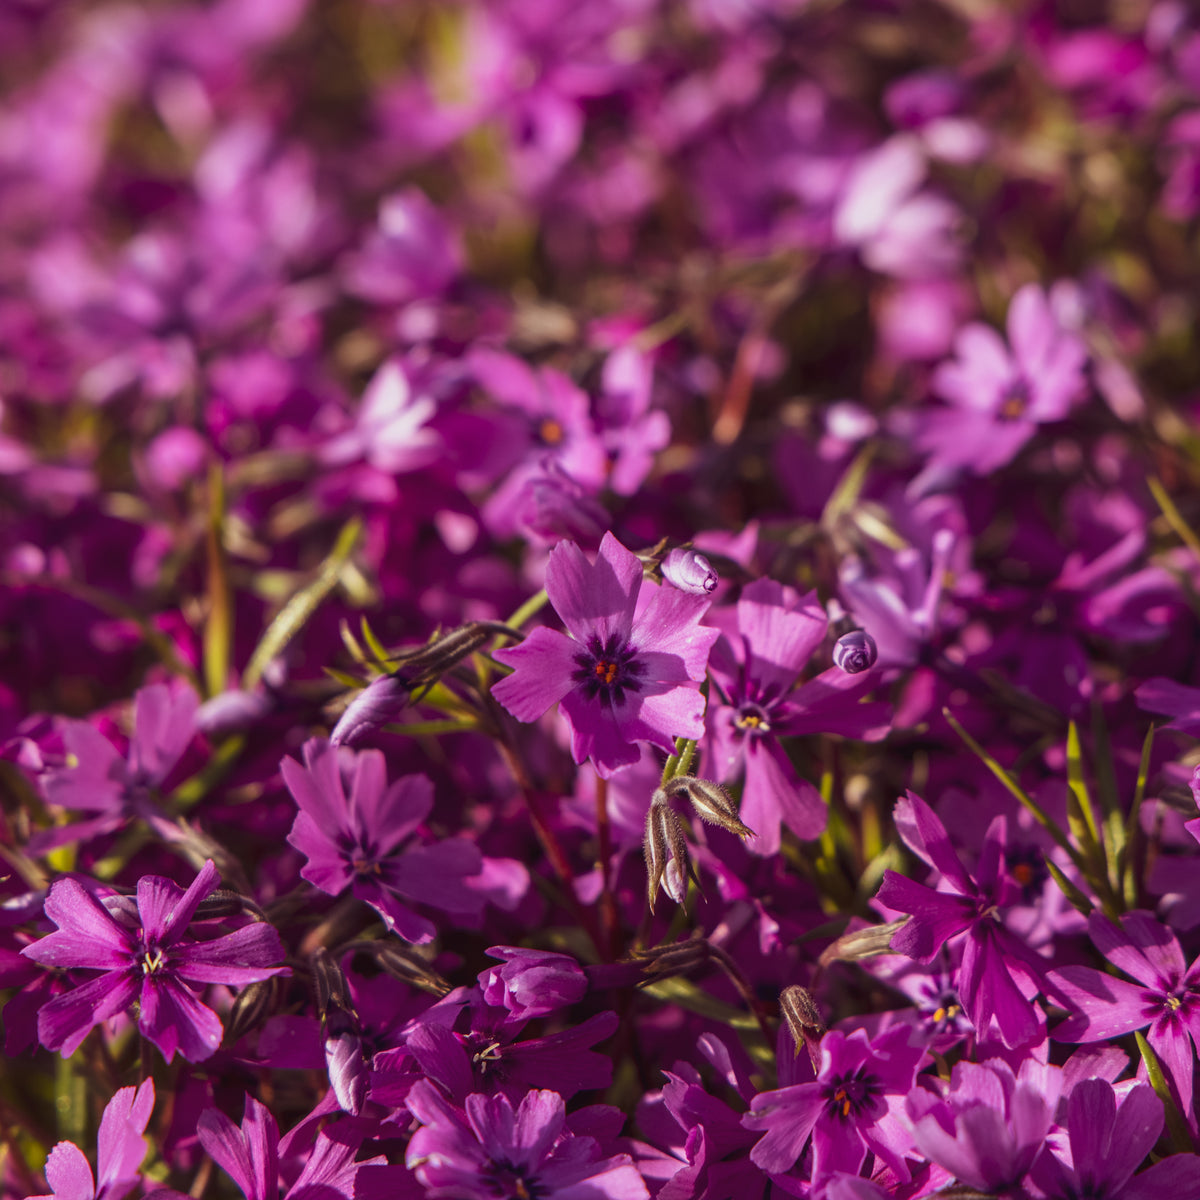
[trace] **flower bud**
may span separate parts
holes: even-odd
[[[273,707],[272,698],[260,692],[250,693],[239,690],[231,690],[219,694],[201,704],[195,712],[194,721],[197,729],[208,738],[219,738],[246,730],[267,715]]]
[[[502,964],[479,974],[479,981],[485,1001],[491,1005],[507,1008],[514,1018],[525,1019],[543,1016],[579,1001],[588,989],[587,979],[577,962],[568,955],[507,946],[498,946],[487,949],[488,955],[502,960]]]
[[[353,1115],[361,1113],[366,1100],[368,1076],[358,1018],[352,1006],[345,977],[340,967],[324,948],[318,948],[310,959],[317,1002],[317,1008],[321,1018],[325,1056],[330,1083],[342,1110]]]
[[[663,560],[660,568],[664,579],[678,589],[693,595],[704,595],[712,593],[718,585],[719,576],[706,557],[693,549],[677,548],[670,551]]]
[[[878,652],[875,640],[865,630],[857,629],[846,633],[839,637],[833,649],[833,660],[835,665],[848,674],[858,674],[870,669],[877,660]]]
[[[802,1046],[807,1049],[815,1071],[820,1070],[820,1043],[826,1028],[811,993],[801,986],[793,985],[785,989],[780,995],[779,1001],[781,1013],[788,1027],[798,1054]]]
[[[656,791],[647,816],[644,850],[648,876],[648,898],[650,910],[654,912],[654,903],[660,884],[676,902],[681,902],[686,889],[686,879],[693,874],[681,821],[666,801],[665,792]],[[673,867],[673,873],[668,876],[668,870]]]
[[[337,722],[330,736],[332,746],[349,745],[397,717],[411,698],[411,687],[396,674],[378,677],[355,695]]]
[[[718,825],[742,838],[755,836],[754,832],[740,820],[737,807],[723,787],[710,781],[684,775],[674,777],[667,786],[667,793],[672,796],[683,795],[687,797],[698,816],[707,823]]]

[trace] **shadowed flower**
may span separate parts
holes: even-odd
[[[184,936],[199,904],[219,886],[215,865],[209,860],[185,893],[166,877],[144,876],[138,882],[136,901],[115,896],[103,903],[71,878],[56,881],[45,900],[45,913],[59,928],[21,952],[49,968],[98,970],[104,973],[46,1004],[39,1013],[38,1028],[42,1044],[69,1057],[94,1025],[136,1006],[139,1031],[171,1061],[176,1051],[193,1063],[209,1057],[222,1042],[221,1020],[185,984],[247,985],[288,971],[277,964],[285,954],[276,930],[264,923],[253,923],[213,940],[197,941]]]
[[[464,1111],[452,1106],[429,1080],[420,1080],[408,1094],[406,1104],[421,1125],[410,1141],[405,1161],[425,1186],[430,1200],[498,1200],[501,1196],[546,1200],[647,1200],[647,1189],[628,1155],[606,1157],[595,1138],[573,1135],[568,1128],[563,1098],[550,1090],[530,1091],[515,1110],[506,1096],[468,1095]]]
[[[765,1171],[778,1175],[791,1169],[811,1137],[813,1145],[813,1178],[815,1182],[836,1171],[858,1172],[869,1150],[907,1179],[903,1156],[909,1142],[895,1115],[912,1086],[924,1048],[910,1042],[911,1030],[897,1027],[880,1035],[872,1042],[861,1029],[848,1036],[834,1030],[822,1038],[820,1068],[815,1080],[756,1095],[742,1123],[748,1128],[765,1132],[750,1154],[751,1160]]]
[[[1053,1033],[1056,1041],[1089,1042],[1110,1039],[1149,1026],[1147,1039],[1175,1084],[1184,1109],[1191,1108],[1196,1039],[1200,1032],[1200,959],[1188,967],[1176,936],[1148,913],[1135,911],[1122,915],[1119,927],[1096,912],[1088,918],[1088,931],[1093,942],[1108,961],[1138,982],[1134,983],[1085,966],[1065,966],[1048,974],[1048,982],[1074,1012]]]
[[[1017,1075],[1002,1061],[993,1059],[983,1064],[960,1062],[955,1066],[944,1098],[922,1090],[914,1091],[906,1104],[915,1144],[922,1154],[951,1173],[958,1181],[989,1194],[1007,1193],[1025,1178],[1051,1127],[1063,1078],[1060,1069],[1028,1059]]]
[[[140,689],[136,696],[134,729],[125,758],[95,726],[78,720],[65,723],[63,743],[74,765],[48,771],[42,780],[47,800],[56,806],[92,814],[82,821],[40,832],[30,840],[29,850],[38,855],[66,843],[118,830],[131,818],[142,817],[166,837],[174,831],[155,803],[153,794],[175,767],[195,733],[194,720],[199,701],[190,687],[155,684]]]
[[[962,1003],[977,1031],[984,1034],[994,1016],[1005,1046],[1020,1046],[1036,1034],[1039,1022],[1036,1010],[1017,980],[1022,976],[1033,993],[1040,975],[1037,956],[999,921],[998,913],[1018,900],[1020,891],[1005,871],[1006,821],[1002,815],[993,819],[987,829],[975,877],[969,875],[952,846],[944,825],[922,799],[910,791],[896,806],[896,822],[904,841],[944,876],[945,891],[920,884],[887,869],[877,898],[890,909],[911,914],[911,919],[891,938],[892,949],[924,963],[932,962],[950,937],[966,932],[957,984]]]
[[[642,563],[607,532],[593,566],[573,542],[560,543],[551,553],[546,574],[546,591],[571,637],[545,627],[535,628],[521,645],[496,652],[494,658],[515,670],[493,686],[493,696],[520,721],[534,721],[556,702],[572,730],[572,752],[577,764],[590,757],[602,778],[638,761],[637,741],[647,741],[671,753],[677,737],[700,738],[705,700],[699,691],[710,649],[719,632],[698,624],[708,607],[707,600],[670,587],[643,586]]]
[[[1046,1144],[1036,1161],[1029,1178],[1048,1200],[1157,1200],[1161,1197],[1200,1195],[1200,1158],[1192,1154],[1174,1154],[1139,1175],[1132,1175],[1156,1144],[1164,1123],[1163,1103],[1150,1086],[1141,1083],[1127,1091],[1118,1107],[1115,1090],[1107,1080],[1082,1079],[1069,1094],[1067,1122],[1071,1157],[1066,1163]]]
[[[419,902],[453,914],[478,916],[484,899],[464,882],[481,871],[482,858],[476,845],[457,837],[426,846],[413,837],[433,806],[433,784],[423,775],[405,776],[388,786],[384,756],[379,750],[354,751],[333,748],[325,739],[313,738],[303,748],[304,766],[287,757],[280,763],[283,778],[300,809],[287,841],[308,858],[301,876],[328,894],[337,896],[348,889],[377,911],[390,929],[409,942],[424,943],[432,940],[436,929],[430,921],[414,912],[406,902]]]
[[[931,454],[931,466],[967,469],[984,476],[1012,460],[1041,424],[1064,419],[1084,394],[1087,351],[1084,341],[1061,325],[1041,288],[1031,283],[1020,289],[1011,301],[1007,321],[1008,344],[990,327],[976,322],[965,327],[955,340],[955,359],[940,366],[932,380],[933,391],[954,407],[925,415],[916,443]]]
[[[121,1200],[139,1181],[139,1168],[146,1153],[147,1143],[143,1134],[152,1111],[155,1098],[153,1080],[147,1080],[136,1089],[128,1086],[116,1092],[106,1107],[100,1122],[98,1137],[98,1185],[84,1155],[74,1143],[65,1141],[58,1143],[50,1152],[45,1165],[46,1180],[52,1191],[48,1196],[31,1197],[30,1200]]]
[[[748,847],[761,856],[779,851],[781,822],[805,840],[817,837],[825,826],[828,811],[814,785],[798,775],[780,741],[780,737],[825,732],[874,740],[886,731],[887,707],[880,703],[860,703],[860,696],[874,684],[866,673],[854,676],[835,666],[795,689],[796,678],[825,638],[828,621],[813,592],[804,596],[772,579],[760,579],[744,589],[736,607],[736,628],[725,629],[712,655],[711,670],[725,702],[709,706],[706,767],[717,780],[729,783],[744,774],[745,784],[739,817],[757,834]]]

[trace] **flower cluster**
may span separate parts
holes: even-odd
[[[977,1195],[999,1200],[1200,1200],[1200,345],[1200,9],[1181,0],[586,0],[3,0],[0,24],[0,989],[4,1043],[0,1200],[170,1200],[241,1192],[249,1200],[870,1200]]]

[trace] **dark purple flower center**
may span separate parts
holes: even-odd
[[[865,1068],[860,1067],[836,1077],[825,1087],[824,1094],[826,1115],[841,1120],[851,1120],[873,1111],[876,1106],[876,1098],[882,1094],[882,1086],[876,1077],[867,1073]]]
[[[593,635],[584,650],[574,656],[576,667],[571,678],[582,687],[588,699],[619,705],[623,704],[626,692],[641,692],[640,676],[644,674],[645,666],[637,657],[637,650],[618,633],[612,633],[602,642],[598,635]]]
[[[543,1185],[530,1177],[526,1171],[504,1160],[491,1160],[484,1169],[484,1174],[497,1200],[539,1200],[546,1195]]]
[[[1024,377],[1019,376],[1008,384],[1003,393],[997,410],[1000,420],[1006,422],[1013,422],[1021,419],[1025,414],[1030,402],[1030,386]]]
[[[739,706],[735,719],[735,726],[741,734],[753,737],[765,736],[771,732],[770,716],[766,708],[758,704],[748,702]]]

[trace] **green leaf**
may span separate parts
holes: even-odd
[[[1192,1149],[1191,1139],[1186,1122],[1173,1099],[1159,1059],[1142,1032],[1138,1030],[1135,1035],[1139,1051],[1146,1067],[1148,1080],[1163,1103],[1167,1128],[1170,1133],[1172,1142],[1177,1153],[1189,1153]]]
[[[1005,787],[1031,814],[1069,856],[1081,873],[1087,874],[1086,864],[1078,849],[1073,845],[1067,835],[992,756],[985,751],[954,717],[947,708],[943,708],[943,716],[963,741]]]
[[[1125,830],[1125,841],[1121,861],[1121,879],[1124,902],[1128,908],[1136,908],[1138,900],[1138,860],[1141,836],[1140,811],[1145,795],[1155,728],[1151,723],[1144,738],[1132,805],[1128,815]]]
[[[333,549],[322,565],[315,579],[292,596],[268,627],[253,654],[243,676],[242,687],[249,692],[256,685],[267,665],[282,652],[288,643],[303,627],[337,584],[339,576],[358,540],[362,527],[362,520],[356,517],[347,523],[340,532]]]
[[[224,544],[225,493],[221,464],[213,464],[209,472],[209,512],[206,536],[208,608],[203,637],[203,660],[206,694],[211,697],[225,692],[229,673],[233,632],[233,607],[228,575],[228,562]]]
[[[1154,476],[1148,476],[1147,483],[1153,496],[1170,526],[1192,552],[1200,562],[1200,540],[1184,519],[1160,480]]]
[[[376,664],[381,671],[388,672],[391,668],[391,660],[387,650],[377,638],[364,615],[360,621],[360,627],[364,639],[376,660]]]
[[[1059,867],[1050,858],[1045,858],[1047,869],[1058,886],[1075,909],[1086,916],[1092,912],[1094,907],[1091,902],[1081,890],[1065,876]]]

